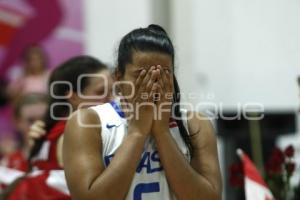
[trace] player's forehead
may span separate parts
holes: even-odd
[[[133,53],[132,57],[132,61],[130,65],[130,69],[128,69],[134,71],[143,68],[147,70],[152,66],[157,66],[159,65],[165,68],[171,68],[173,67],[172,58],[171,56],[165,53],[157,52],[145,52],[137,51]]]

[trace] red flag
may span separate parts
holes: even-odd
[[[237,152],[243,164],[245,184],[245,195],[247,200],[275,200],[270,190],[253,163],[247,155],[240,149],[238,149]]]
[[[64,177],[64,173],[63,170],[53,170],[49,171],[41,171],[31,174],[27,175],[16,187],[13,192],[9,195],[8,200],[71,200]]]

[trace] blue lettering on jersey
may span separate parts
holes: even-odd
[[[153,162],[157,162],[159,165],[160,166],[156,168],[152,168],[151,170],[151,173],[162,171],[163,171],[163,166],[162,168],[159,156],[158,151],[154,151],[152,155],[151,154],[151,159]]]
[[[151,172],[151,165],[150,156],[150,152],[144,152],[141,160],[137,168],[136,172],[139,173],[141,172],[143,168],[146,168],[148,174],[149,173]]]
[[[142,200],[142,194],[149,193],[161,192],[160,191],[160,187],[159,182],[154,182],[152,183],[143,183],[136,185],[135,189],[134,190],[134,200]]]
[[[137,173],[142,173],[140,172],[144,169],[146,169],[146,172],[149,174],[157,172],[163,171],[163,168],[161,164],[159,156],[158,151],[153,151],[155,152],[144,152],[142,155],[141,161],[140,161],[138,166],[136,170]],[[108,166],[114,156],[114,154],[106,156],[104,158],[105,165]]]

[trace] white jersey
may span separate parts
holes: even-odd
[[[145,143],[144,149],[129,191],[125,199],[128,200],[172,200],[176,198],[172,191],[171,191],[166,178],[165,173],[160,162],[159,155],[153,138],[149,137]],[[91,107],[98,115],[101,120],[102,125],[101,130],[102,144],[103,142],[102,156],[105,166],[108,166],[111,160],[127,134],[127,122],[123,113],[117,101],[111,101],[113,102]],[[176,122],[170,122],[170,131],[179,148],[189,162],[190,160],[189,151],[180,135]],[[186,121],[184,121],[185,127],[186,125]]]

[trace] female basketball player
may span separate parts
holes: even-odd
[[[46,124],[46,135],[36,142],[31,155],[32,164],[35,169],[42,170],[38,174],[34,173],[24,177],[14,184],[7,192],[4,199],[14,200],[18,199],[27,200],[36,200],[51,199],[70,200],[67,188],[63,186],[64,180],[64,175],[62,169],[63,165],[62,160],[62,144],[65,125],[65,120],[72,111],[82,106],[98,105],[109,101],[111,97],[111,86],[112,82],[110,74],[106,66],[96,59],[88,56],[80,56],[69,60],[54,70],[50,77],[49,86],[49,92],[50,96],[49,107],[45,120]]]
[[[116,101],[76,112],[68,122],[66,127],[63,151],[64,164],[67,182],[73,199],[78,200],[110,199],[117,200],[126,199],[130,200],[151,199],[159,200],[180,199],[192,200],[197,199],[214,200],[221,199],[221,180],[218,159],[216,141],[211,123],[202,116],[196,113],[181,113],[178,105],[179,101],[179,89],[174,74],[174,49],[172,43],[164,30],[156,25],[151,25],[147,28],[136,29],[124,36],[119,47],[117,77],[120,82],[120,92],[123,97],[120,102]],[[135,89],[129,88],[130,82],[134,85]],[[190,120],[181,120],[187,115]],[[158,117],[154,114],[158,112]]]

